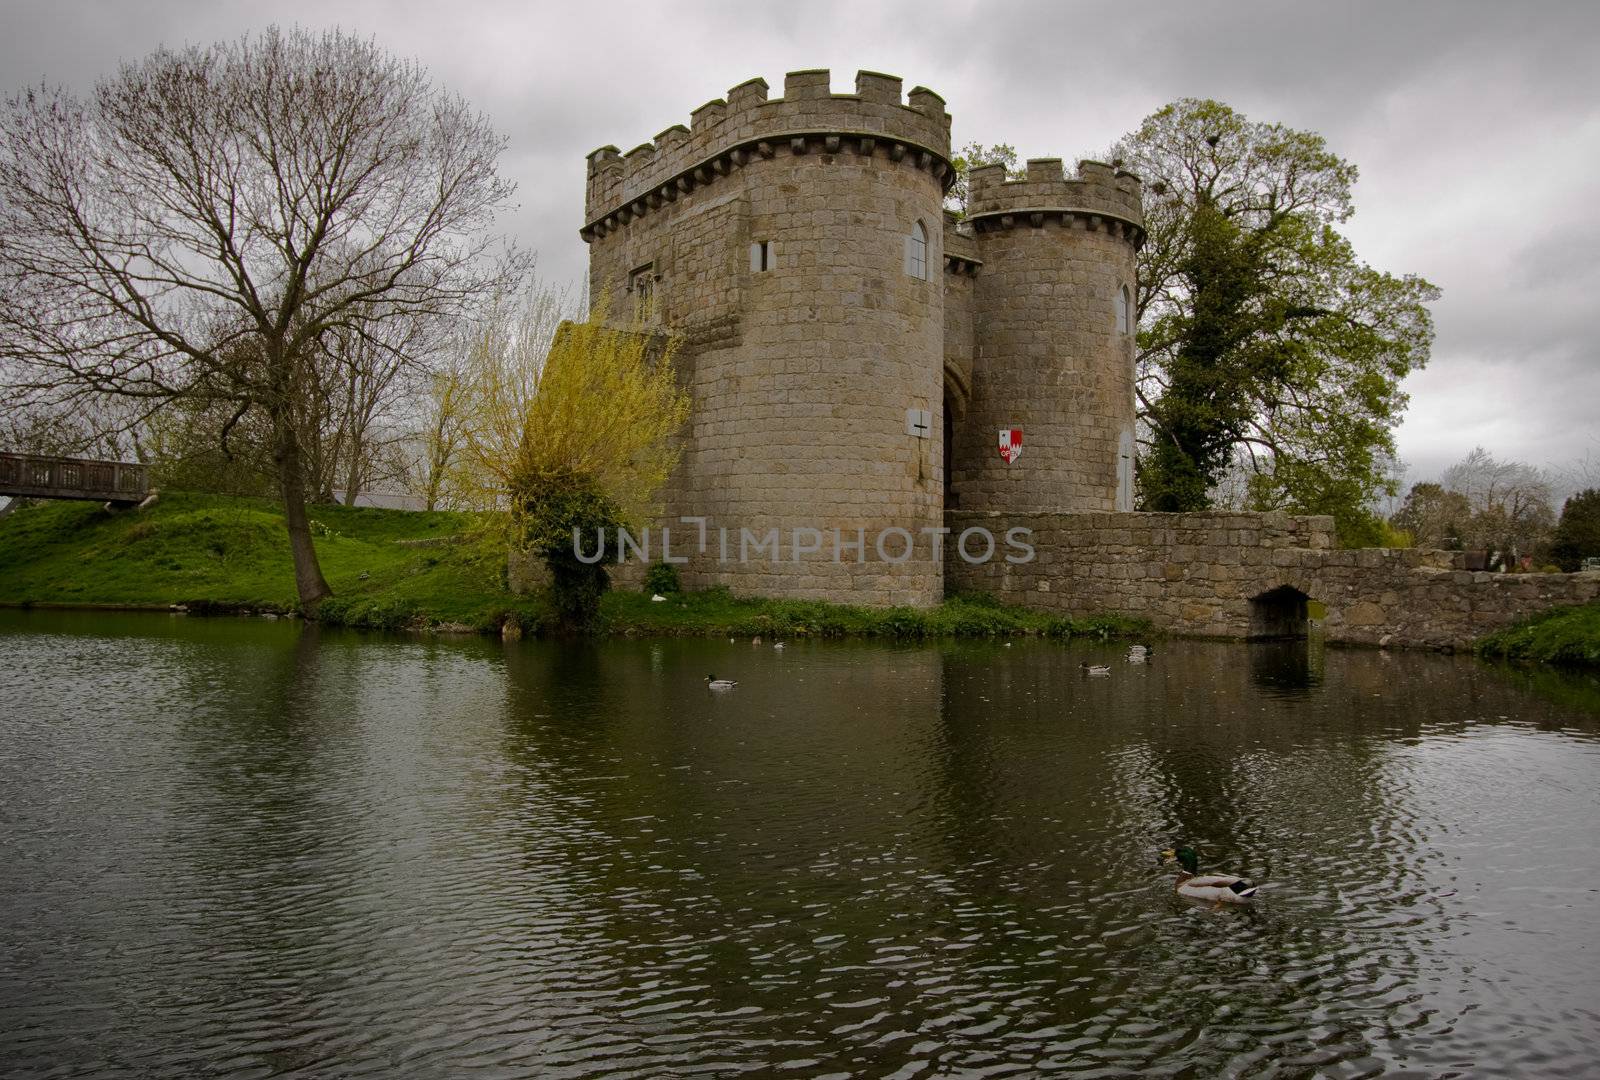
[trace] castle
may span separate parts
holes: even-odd
[[[947,510],[1007,512],[1132,510],[1134,414],[1132,301],[1136,251],[1143,239],[1140,180],[1106,164],[1084,161],[1069,179],[1059,159],[1028,160],[1025,179],[1010,180],[1000,165],[970,169],[964,219],[943,210],[953,182],[949,115],[939,94],[883,74],[860,71],[852,94],[833,94],[827,70],[789,72],[776,99],[763,79],[750,79],[624,155],[610,145],[589,154],[583,239],[590,245],[590,295],[611,297],[610,321],[625,326],[640,316],[679,342],[678,366],[693,403],[680,464],[665,492],[664,522],[677,529],[686,583],[752,593],[875,604],[936,604],[944,593],[944,564],[936,549]],[[782,544],[744,559],[721,538],[676,522],[685,515],[762,538],[775,528]]]
[[[725,585],[739,593],[873,604],[935,604],[949,590],[984,593],[1059,615],[1120,611],[1172,632],[1217,637],[1304,636],[1311,599],[1322,603],[1328,641],[1452,648],[1537,610],[1600,599],[1600,574],[1512,575],[1466,571],[1462,553],[1408,549],[1337,550],[1332,518],[1271,513],[1133,513],[1135,253],[1144,239],[1139,178],[1088,160],[1068,179],[1058,159],[1031,160],[1019,181],[997,165],[970,169],[964,219],[942,210],[951,184],[950,119],[938,94],[882,74],[859,72],[854,94],[832,94],[827,70],[788,73],[781,99],[755,78],[624,155],[608,145],[589,155],[583,239],[590,245],[590,295],[611,297],[610,323],[670,334],[680,344],[678,371],[693,408],[659,525],[678,531],[646,557],[680,562],[687,586]],[[1026,531],[1029,557],[969,558],[959,537]]]

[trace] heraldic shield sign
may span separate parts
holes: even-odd
[[[1021,455],[1023,434],[1021,428],[999,429],[998,438],[998,448],[1000,456],[1009,464],[1014,462]]]

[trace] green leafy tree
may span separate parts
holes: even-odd
[[[609,587],[608,567],[618,560],[617,528],[625,522],[617,504],[602,491],[595,475],[563,466],[535,467],[519,476],[514,495],[522,547],[540,557],[551,574],[550,594],[560,628],[569,633],[590,630],[598,614],[600,600]]]
[[[644,592],[652,594],[668,594],[677,593],[682,590],[681,578],[677,569],[674,565],[664,562],[657,562],[650,565],[644,580]]]
[[[1394,527],[1410,533],[1419,548],[1460,548],[1463,542],[1461,531],[1462,524],[1470,521],[1473,513],[1470,501],[1462,493],[1449,490],[1437,482],[1421,482],[1412,486],[1391,522]]]
[[[270,431],[259,411],[235,415],[235,407],[225,402],[209,402],[197,397],[184,397],[176,400],[149,419],[146,441],[155,484],[163,490],[183,490],[264,497],[275,496],[274,472],[270,454]]]
[[[689,412],[689,394],[677,383],[674,340],[638,329],[619,329],[604,321],[611,299],[603,295],[584,321],[564,321],[565,299],[536,286],[521,298],[491,305],[465,357],[467,431],[461,470],[479,490],[481,505],[509,506],[520,546],[538,555],[552,574],[552,596],[562,629],[579,633],[593,624],[617,554],[616,526],[640,527],[655,514],[655,497],[680,458],[676,437]],[[587,562],[599,541],[600,529],[607,538],[605,558]],[[585,546],[585,559],[576,554],[580,539]]]
[[[1138,473],[1142,505],[1147,510],[1186,511],[1211,506],[1211,491],[1237,454],[1249,463],[1251,503],[1257,508],[1333,514],[1347,540],[1380,534],[1382,526],[1370,507],[1376,495],[1392,489],[1393,429],[1406,403],[1400,380],[1425,364],[1434,331],[1426,305],[1439,293],[1415,275],[1398,277],[1365,266],[1335,226],[1350,218],[1356,168],[1329,151],[1320,135],[1248,120],[1219,101],[1183,99],[1157,111],[1113,149],[1113,158],[1146,180],[1145,221],[1149,236],[1138,262],[1138,394],[1145,446]]]
[[[972,168],[986,165],[999,164],[1006,167],[1008,177],[1019,178],[1024,174],[1016,168],[1017,154],[1015,148],[1007,144],[997,144],[987,147],[973,141],[960,150],[952,160],[955,176],[955,181],[946,196],[945,206],[959,218],[965,217],[968,193],[968,174]]]
[[[1578,569],[1583,558],[1600,557],[1600,489],[1590,488],[1569,497],[1564,503],[1560,519],[1553,536],[1550,551],[1560,568],[1569,572]]]

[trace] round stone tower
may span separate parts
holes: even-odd
[[[673,528],[673,557],[689,556],[683,575],[691,586],[726,585],[737,591],[873,604],[929,604],[941,598],[943,574],[929,532],[943,525],[942,359],[944,345],[943,194],[951,182],[948,115],[940,96],[919,86],[903,99],[900,78],[861,71],[852,94],[831,94],[827,70],[788,73],[782,98],[769,98],[766,82],[752,79],[693,112],[690,127],[674,126],[626,155],[606,146],[589,157],[585,239],[590,245],[590,295],[612,297],[611,320],[625,325],[639,315],[680,341],[679,372],[692,394],[691,416],[661,523]]]
[[[951,509],[1024,512],[1132,510],[1134,423],[1134,323],[1135,253],[1143,238],[1140,183],[1136,176],[1097,162],[1080,162],[1076,179],[1065,179],[1060,159],[1028,160],[1025,180],[1007,180],[1003,166],[984,166],[970,171],[967,215],[981,269],[973,279],[973,354],[970,392],[964,415],[952,429]],[[1021,430],[1021,453],[1009,462],[999,452],[1000,431]]]

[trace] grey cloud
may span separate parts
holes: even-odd
[[[484,110],[509,138],[503,170],[519,182],[518,208],[503,224],[523,245],[539,250],[542,273],[558,282],[580,282],[587,256],[579,238],[584,155],[601,144],[637,145],[745,79],[760,74],[779,91],[784,70],[831,66],[836,87],[847,87],[857,67],[889,71],[937,90],[950,102],[956,141],[1011,142],[1026,156],[1093,156],[1163,103],[1182,96],[1219,97],[1252,117],[1317,130],[1363,170],[1351,235],[1363,257],[1391,273],[1418,272],[1444,286],[1432,365],[1408,382],[1414,401],[1399,437],[1407,461],[1445,466],[1480,441],[1498,455],[1547,465],[1582,456],[1596,444],[1600,357],[1591,341],[1596,288],[1593,160],[1600,157],[1600,84],[1592,54],[1600,33],[1600,4],[1578,3],[1524,6],[1475,0],[1327,4],[1259,0],[1123,7],[1077,2],[762,3],[740,0],[669,4],[473,3],[284,0],[267,8],[237,0],[110,5],[14,0],[0,19],[0,69],[9,90],[45,79],[79,88],[157,46],[231,38],[269,22],[345,27],[426,64],[436,78]]]

